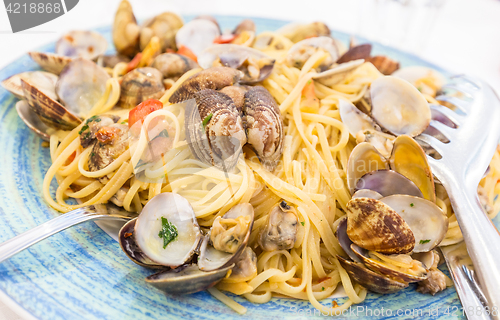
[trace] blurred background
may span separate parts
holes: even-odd
[[[143,19],[167,10],[183,14],[215,14],[257,16],[306,22],[316,20],[325,22],[333,29],[357,35],[411,52],[452,72],[459,72],[477,76],[489,82],[500,93],[500,1],[496,0],[318,0],[299,1],[261,0],[243,1],[221,0],[130,0],[137,18]],[[80,0],[75,8],[57,19],[19,33],[13,34],[4,8],[0,8],[0,68],[4,66],[29,50],[51,41],[55,41],[63,32],[74,29],[84,29],[107,25],[112,23],[119,0]]]

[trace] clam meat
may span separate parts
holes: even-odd
[[[101,170],[109,165],[128,149],[128,141],[129,138],[128,133],[128,125],[114,123],[110,125],[101,127],[95,134],[96,140],[88,159],[88,167],[92,172]]]
[[[165,89],[163,85],[163,75],[159,70],[149,67],[144,67],[132,70],[123,76],[121,84],[121,93],[118,105],[124,108],[131,108],[148,99],[159,99],[164,93]]]
[[[268,216],[264,226],[259,233],[258,242],[261,248],[265,251],[287,250],[293,248],[297,237],[298,217],[294,209],[283,200],[272,208]]]
[[[115,123],[117,123],[120,117],[113,115],[101,114],[103,115],[97,115],[93,116],[86,120],[84,125],[79,132],[81,147],[86,148],[90,145],[96,141],[96,133],[103,127],[109,126]]]

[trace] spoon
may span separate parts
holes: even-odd
[[[128,212],[123,209],[112,204],[99,204],[87,206],[71,211],[44,223],[0,244],[0,264],[14,255],[50,236],[68,228],[87,221],[96,220],[116,220],[127,221],[137,216],[136,212]]]

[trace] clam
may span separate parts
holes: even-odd
[[[139,50],[139,38],[140,30],[132,10],[130,3],[126,0],[122,0],[116,12],[112,31],[113,43],[118,53],[132,58]]]
[[[254,219],[254,211],[252,205],[248,203],[243,203],[235,206],[228,211],[224,216],[216,218],[217,224],[215,221],[211,229],[202,242],[199,250],[200,252],[198,259],[198,267],[203,271],[211,271],[225,268],[237,262],[240,255],[245,249],[249,239]]]
[[[289,205],[283,200],[272,208],[266,220],[265,224],[260,231],[258,239],[259,246],[265,251],[287,250],[293,248],[297,237],[298,218],[294,208]]]
[[[408,283],[395,280],[389,278],[383,275],[374,272],[368,269],[362,264],[357,262],[353,262],[345,259],[337,255],[337,258],[342,266],[353,279],[357,282],[365,287],[369,290],[375,292],[384,294],[396,292],[408,287]]]
[[[372,44],[364,44],[352,47],[335,62],[339,64],[355,60],[363,59],[364,60],[368,59],[370,56],[372,48]]]
[[[413,232],[415,239],[415,243],[414,252],[426,252],[431,250],[441,243],[448,229],[448,218],[436,204],[428,200],[407,195],[392,195],[379,200],[388,205],[403,218]]]
[[[426,100],[418,90],[407,81],[391,76],[386,76],[377,79],[371,83],[370,91],[372,107],[371,114],[374,120],[383,128],[395,135],[401,135],[405,134],[413,137],[418,135],[424,131],[429,125],[431,118],[431,113],[430,108]]]
[[[247,140],[241,118],[231,98],[220,92],[209,89],[205,89],[194,94],[196,105],[188,105],[186,108],[186,119],[185,124],[186,138],[190,149],[194,157],[207,164],[215,167],[221,170],[230,171],[236,165],[243,146]]]
[[[350,192],[353,194],[355,190],[358,180],[367,173],[378,170],[385,169],[390,169],[386,159],[370,144],[365,142],[359,144],[355,147],[351,153],[348,161],[347,176],[347,181]]]
[[[339,99],[338,107],[340,115],[342,122],[347,128],[349,132],[353,137],[357,136],[358,132],[362,131],[373,130],[377,130],[377,126],[373,120],[367,115],[360,110],[353,104],[349,101],[344,99]]]
[[[197,63],[188,57],[182,55],[170,53],[165,53],[157,56],[150,67],[158,69],[162,73],[164,78],[176,80],[189,70],[194,69],[199,67]]]
[[[223,88],[219,91],[229,96],[233,101],[240,115],[243,115],[244,101],[244,96],[248,89],[242,86],[228,86]]]
[[[356,141],[358,144],[363,142],[367,142],[373,145],[377,150],[380,154],[386,158],[389,158],[392,152],[393,147],[393,143],[396,137],[392,135],[388,134],[382,132],[377,129],[368,129],[363,131],[359,131],[356,135]],[[377,124],[375,128],[379,128]]]
[[[88,161],[89,170],[93,172],[98,171],[105,168],[109,165],[128,149],[129,145],[128,125],[115,123],[102,127],[94,134],[97,140],[93,146]],[[80,132],[81,135],[86,130],[84,126]],[[91,135],[90,131],[85,135]]]
[[[283,152],[284,140],[284,135],[283,120],[278,105],[271,95],[264,87],[256,86],[247,91],[245,95],[244,115],[243,120],[247,135],[249,145],[254,149],[262,164],[270,171],[274,170]]]
[[[123,55],[117,54],[113,54],[109,55],[105,55],[101,57],[98,61],[99,65],[104,67],[113,68],[119,63],[127,63],[127,64],[132,60],[128,57]]]
[[[140,49],[143,50],[154,36],[156,36],[160,39],[161,52],[165,52],[165,50],[170,49],[174,50],[177,48],[176,43],[176,34],[183,26],[183,19],[178,15],[171,12],[164,12],[147,21],[143,26],[140,33]]]
[[[29,81],[33,86],[35,86],[42,92],[50,98],[57,101],[57,96],[55,92],[55,86],[58,79],[58,76],[48,72],[40,71],[31,71],[14,75],[8,78],[1,82],[1,84],[4,88],[12,93],[20,99],[24,99],[24,93],[22,87],[21,80]]]
[[[368,173],[364,175],[357,181],[355,191],[367,189],[377,192],[384,197],[397,194],[409,195],[417,197],[423,198],[422,192],[420,190],[413,182],[401,174],[391,170],[376,170]]]
[[[230,283],[248,281],[254,278],[257,274],[257,257],[254,251],[250,247],[246,247],[241,254],[238,261],[237,260],[233,269],[230,276],[223,281]]]
[[[133,236],[137,246],[145,256],[155,263],[161,265],[175,268],[184,264],[190,260],[194,254],[202,238],[201,230],[197,222],[194,211],[188,201],[182,196],[172,193],[162,193],[149,200],[139,215],[136,219]]]
[[[446,82],[446,79],[443,74],[431,68],[420,66],[411,66],[409,67],[405,67],[395,71],[392,75],[399,78],[403,79],[407,81],[413,85],[421,92],[429,95],[434,97],[436,94]]]
[[[322,36],[320,37],[316,37],[305,39],[293,45],[288,52],[286,58],[287,64],[296,68],[301,69],[307,60],[315,53],[319,50],[327,51],[328,55],[321,63],[318,67],[318,71],[325,71],[339,59],[339,50],[336,41],[330,37]]]
[[[379,193],[375,191],[368,189],[358,189],[352,196],[352,198],[369,198],[377,200],[378,200],[384,197]]]
[[[149,67],[144,67],[135,69],[129,72],[122,78],[120,99],[118,105],[124,108],[131,108],[148,99],[159,99],[164,94],[163,77],[162,73],[157,69]]]
[[[262,32],[256,37],[253,43],[252,47],[267,54],[276,58],[280,57],[288,51],[294,44],[292,41],[285,37],[277,34],[273,32]]]
[[[106,71],[93,62],[89,60],[81,58],[76,58],[63,69],[56,84],[56,92],[59,99],[68,110],[81,117],[89,113],[94,106],[102,97],[106,88],[106,82],[110,77]]]
[[[179,49],[182,45],[188,48],[197,56],[198,56],[207,48],[211,46],[216,38],[220,36],[220,31],[217,25],[211,21],[204,19],[195,19],[186,24],[181,28],[178,31],[175,37],[176,44]]]
[[[86,120],[84,125],[79,132],[80,136],[80,142],[82,147],[86,148],[95,142],[97,132],[103,127],[111,126],[119,121],[120,117],[116,115],[100,114],[102,115],[95,115]]]
[[[370,269],[376,272],[384,275],[392,279],[397,281],[410,283],[425,280],[428,276],[428,271],[421,261],[413,260],[410,256],[401,255],[408,261],[408,267],[406,268],[391,264],[380,259],[377,259],[377,256],[371,254],[367,251],[352,243],[351,247],[352,251],[363,263],[366,266]]]
[[[233,30],[232,34],[236,36],[231,42],[233,44],[249,47],[252,45],[255,39],[256,27],[254,22],[250,19],[245,19]]]
[[[344,80],[355,71],[358,67],[364,63],[363,59],[358,60],[354,60],[344,63],[335,66],[328,70],[321,72],[318,74],[313,76],[313,80],[314,79],[323,84],[330,87],[336,85]]]
[[[391,169],[401,174],[415,183],[422,193],[424,198],[433,202],[436,201],[434,182],[433,175],[425,153],[423,150],[415,140],[408,136],[402,135],[397,138],[394,142],[394,146],[390,160]]]
[[[350,240],[357,245],[365,249],[390,254],[398,254],[411,252],[415,246],[415,238],[412,231],[409,226],[401,216],[389,206],[379,200],[364,198],[353,198],[347,204],[347,233]]]
[[[330,30],[327,25],[321,22],[314,22],[307,24],[299,24],[295,23],[289,24],[283,27],[275,32],[282,34],[288,38],[293,42],[296,43],[302,40],[315,37],[330,36]]]
[[[18,114],[21,119],[26,125],[30,129],[41,138],[46,141],[50,141],[50,129],[36,114],[32,112],[32,110],[30,106],[26,100],[21,100],[16,103],[16,110]]]
[[[34,52],[28,52],[28,54],[40,67],[49,72],[58,75],[63,70],[66,65],[72,61],[72,58],[50,53]]]
[[[174,103],[182,102],[183,101],[194,98],[194,95],[199,91],[207,89],[219,90],[227,86],[230,86],[237,83],[242,76],[241,71],[226,67],[213,67],[201,71],[195,74],[182,83],[169,99],[169,102]]]
[[[371,62],[382,74],[386,75],[390,75],[394,73],[395,71],[399,69],[399,62],[390,58],[386,56],[374,56],[366,59],[367,62]]]
[[[69,32],[59,39],[56,44],[55,49],[56,54],[72,58],[79,58],[79,57],[91,60],[95,59],[106,52],[107,46],[106,39],[98,33],[93,31],[80,31],[78,30]]]
[[[255,34],[256,30],[256,26],[252,19],[244,19],[238,24],[232,32],[232,34],[236,34],[237,35],[242,33],[246,31],[254,32]]]
[[[335,232],[335,236],[337,237],[339,244],[344,251],[353,261],[357,262],[362,263],[362,260],[352,251],[351,246],[353,243],[349,238],[347,234],[347,218],[344,217],[339,223]]]
[[[243,72],[243,75],[240,80],[240,83],[247,84],[251,84],[260,82],[267,78],[271,74],[275,60],[263,53],[257,50],[251,48],[233,44],[216,44],[205,49],[198,57],[198,61],[201,67],[206,69],[211,67],[224,66],[239,70]]]
[[[81,119],[76,115],[62,105],[57,101],[51,98],[41,91],[34,85],[30,84],[30,80],[25,80],[21,79],[21,82],[24,96],[28,102],[33,112],[37,114],[42,122],[47,126],[56,129],[67,130],[71,130],[76,127],[81,123]]]

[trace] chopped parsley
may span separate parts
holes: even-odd
[[[90,128],[89,127],[86,123],[81,129],[79,132],[80,135],[85,131]]]
[[[162,224],[162,228],[158,235],[159,237],[163,239],[163,248],[165,249],[168,244],[173,241],[177,238],[178,234],[177,228],[165,218],[161,217]]]
[[[423,88],[420,86],[419,87],[418,85],[417,90],[421,92]]]
[[[94,157],[95,156],[95,152],[91,152],[90,157]]]
[[[427,240],[420,240],[420,244],[424,244],[430,242],[430,239],[425,239]]]
[[[202,130],[205,130],[206,125],[207,126],[213,115],[213,113],[211,113],[205,117],[202,122]]]
[[[301,225],[304,226],[305,224],[305,222],[301,222]]]
[[[414,203],[410,203],[410,207],[414,207]]]
[[[320,289],[323,291],[326,289],[323,287]]]

